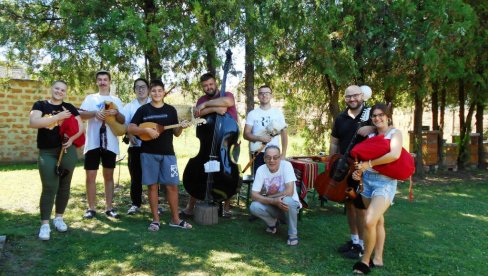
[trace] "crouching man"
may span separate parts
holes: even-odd
[[[294,246],[298,244],[297,221],[298,213],[301,206],[295,185],[296,177],[291,163],[285,160],[281,160],[281,153],[279,147],[272,145],[267,147],[264,153],[264,157],[265,165],[260,166],[256,172],[252,188],[252,197],[253,201],[250,207],[251,213],[265,222],[267,226],[266,232],[273,234],[277,232],[279,221],[285,221],[288,225],[288,236],[287,245]]]

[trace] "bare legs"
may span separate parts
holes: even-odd
[[[365,249],[361,261],[367,265],[368,265],[372,255],[373,251],[375,251],[375,255],[374,260],[375,265],[383,265],[383,251],[386,235],[384,227],[384,214],[390,206],[390,202],[382,196],[375,196],[371,200],[365,199],[365,205],[368,206],[365,217],[364,234]]]
[[[88,206],[89,210],[95,210],[96,194],[96,178],[98,170],[86,170],[86,186]],[[114,187],[114,182],[113,175],[114,169],[108,168],[103,168],[103,174],[105,190],[105,198],[106,210],[112,210],[113,195]]]
[[[179,224],[180,220],[178,212],[178,185],[165,185],[167,194],[167,198],[170,209],[171,215],[171,219],[174,224]],[[151,211],[153,215],[153,222],[159,223],[160,220],[158,212],[158,184],[153,184],[148,186],[149,200]]]

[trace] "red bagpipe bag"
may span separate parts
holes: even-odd
[[[73,115],[68,118],[64,120],[60,126],[59,131],[60,135],[63,137],[65,136],[70,137],[78,133],[79,129],[78,121],[76,119]],[[73,142],[74,145],[79,148],[85,144],[85,135],[84,133],[75,140]]]
[[[390,139],[385,139],[383,134],[366,139],[354,146],[350,153],[351,157],[364,161],[379,158],[390,151]],[[414,160],[410,153],[403,148],[398,159],[390,163],[375,166],[372,168],[381,174],[398,180],[405,180],[412,176],[415,171],[415,165]]]

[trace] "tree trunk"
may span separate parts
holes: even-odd
[[[439,83],[436,81],[432,83],[432,103],[431,107],[432,111],[432,129],[435,130],[440,130],[439,124],[438,122],[439,100]],[[442,131],[437,137],[438,137],[437,146],[438,160],[441,160],[440,164],[442,164],[443,156],[443,145],[444,147]]]
[[[325,75],[325,82],[327,86],[328,89],[327,94],[328,92],[329,104],[329,118],[330,118],[329,122],[333,122],[331,121],[340,113],[339,106],[339,94],[341,94],[337,91],[337,87],[336,84],[332,81],[331,80],[328,75]]]
[[[484,109],[485,107],[483,103],[479,102],[478,102],[476,106],[476,132],[480,134],[479,138],[478,151],[478,168],[482,169],[486,169],[485,156],[484,148],[483,143],[484,139],[483,130],[483,119]]]
[[[416,176],[421,177],[425,176],[425,172],[423,164],[422,139],[422,128],[423,106],[423,98],[420,91],[420,85],[415,85],[414,100],[415,105],[414,110],[414,152],[416,156],[415,160],[416,172]]]
[[[446,95],[447,93],[446,88],[448,84],[447,85],[447,81],[445,81],[441,90],[440,101],[440,112],[439,127],[442,134],[445,127],[445,115],[446,99]]]
[[[471,127],[467,123],[465,117],[465,97],[464,80],[460,79],[458,82],[458,92],[459,114],[459,122],[460,126],[459,141],[458,169],[462,170],[465,169],[467,162],[469,159],[469,134],[470,130],[467,129]]]
[[[207,72],[211,73],[212,75],[216,76],[216,66],[215,62],[216,56],[216,50],[215,46],[213,46],[207,45],[205,48],[206,55],[205,57]]]
[[[432,111],[432,129],[435,130],[439,130],[438,116],[439,104],[438,96],[439,94],[439,83],[436,81],[432,83],[432,103],[431,107]]]
[[[464,127],[460,129],[460,148],[459,153],[458,166],[460,169],[464,169],[469,162],[470,160],[470,154],[471,135],[470,137],[471,131],[471,125],[472,119],[474,112],[476,106],[474,102],[470,104],[464,125]]]
[[[254,4],[246,5],[246,17],[247,29],[245,35],[245,84],[246,110],[246,114],[254,109],[254,79],[255,67],[254,69],[255,51],[254,38],[251,22],[251,16],[250,13],[254,12],[248,9],[254,9]]]
[[[144,51],[145,57],[148,63],[149,71],[149,80],[156,80],[156,79],[160,80],[163,74],[163,70],[160,62],[162,58],[158,48],[156,41],[150,41],[147,47]],[[152,24],[155,24],[155,19],[154,17],[158,10],[158,8],[152,0],[145,0],[144,3],[144,13],[145,17],[144,21],[145,23],[146,37],[150,38],[150,28]]]

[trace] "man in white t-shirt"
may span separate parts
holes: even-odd
[[[109,71],[98,71],[96,74],[96,83],[99,89],[98,93],[88,95],[84,100],[80,108],[80,114],[81,118],[88,121],[86,131],[86,141],[84,149],[85,160],[84,161],[84,167],[86,171],[86,184],[88,208],[84,215],[84,218],[90,219],[96,216],[95,206],[96,200],[96,178],[100,162],[102,162],[105,191],[106,210],[105,213],[108,217],[117,218],[120,216],[112,209],[112,204],[114,185],[113,175],[116,162],[116,155],[119,154],[119,144],[117,136],[113,133],[109,126],[105,124],[105,116],[115,116],[117,122],[124,124],[125,120],[123,113],[118,111],[123,109],[123,105],[119,98],[110,95],[110,91],[111,77]],[[105,101],[109,101],[115,104],[118,109],[111,109],[105,110]]]
[[[285,159],[287,150],[288,136],[286,130],[286,125],[283,113],[278,109],[272,108],[270,103],[272,96],[272,91],[269,86],[263,85],[258,90],[259,107],[249,112],[247,116],[243,135],[246,140],[250,141],[251,154],[257,154],[253,164],[253,174],[255,174],[258,167],[264,164],[264,147],[259,153],[253,151],[257,151],[260,147],[260,145],[266,144],[266,147],[272,145],[280,146],[280,137],[281,141],[282,159]],[[273,136],[269,135],[269,133],[264,130],[270,125],[283,126],[285,127],[279,131],[279,135]]]
[[[142,172],[140,154],[141,156],[141,141],[137,136],[127,133],[127,137],[129,141],[128,156],[128,166],[131,179],[130,194],[132,204],[127,213],[128,215],[136,214],[141,206],[142,202]],[[149,91],[149,84],[147,80],[143,78],[139,78],[134,81],[133,88],[136,98],[124,106],[125,124],[129,125],[134,115],[140,106],[150,102]]]
[[[265,166],[262,166],[257,169],[254,181],[252,187],[252,197],[253,201],[250,207],[250,211],[253,215],[262,219],[267,224],[266,232],[275,234],[280,220],[285,221],[288,225],[288,236],[287,245],[294,246],[298,244],[297,220],[299,210],[301,205],[296,189],[295,181],[297,180],[291,163],[285,160],[281,160],[281,155],[279,147],[272,145],[267,147],[264,153]]]

